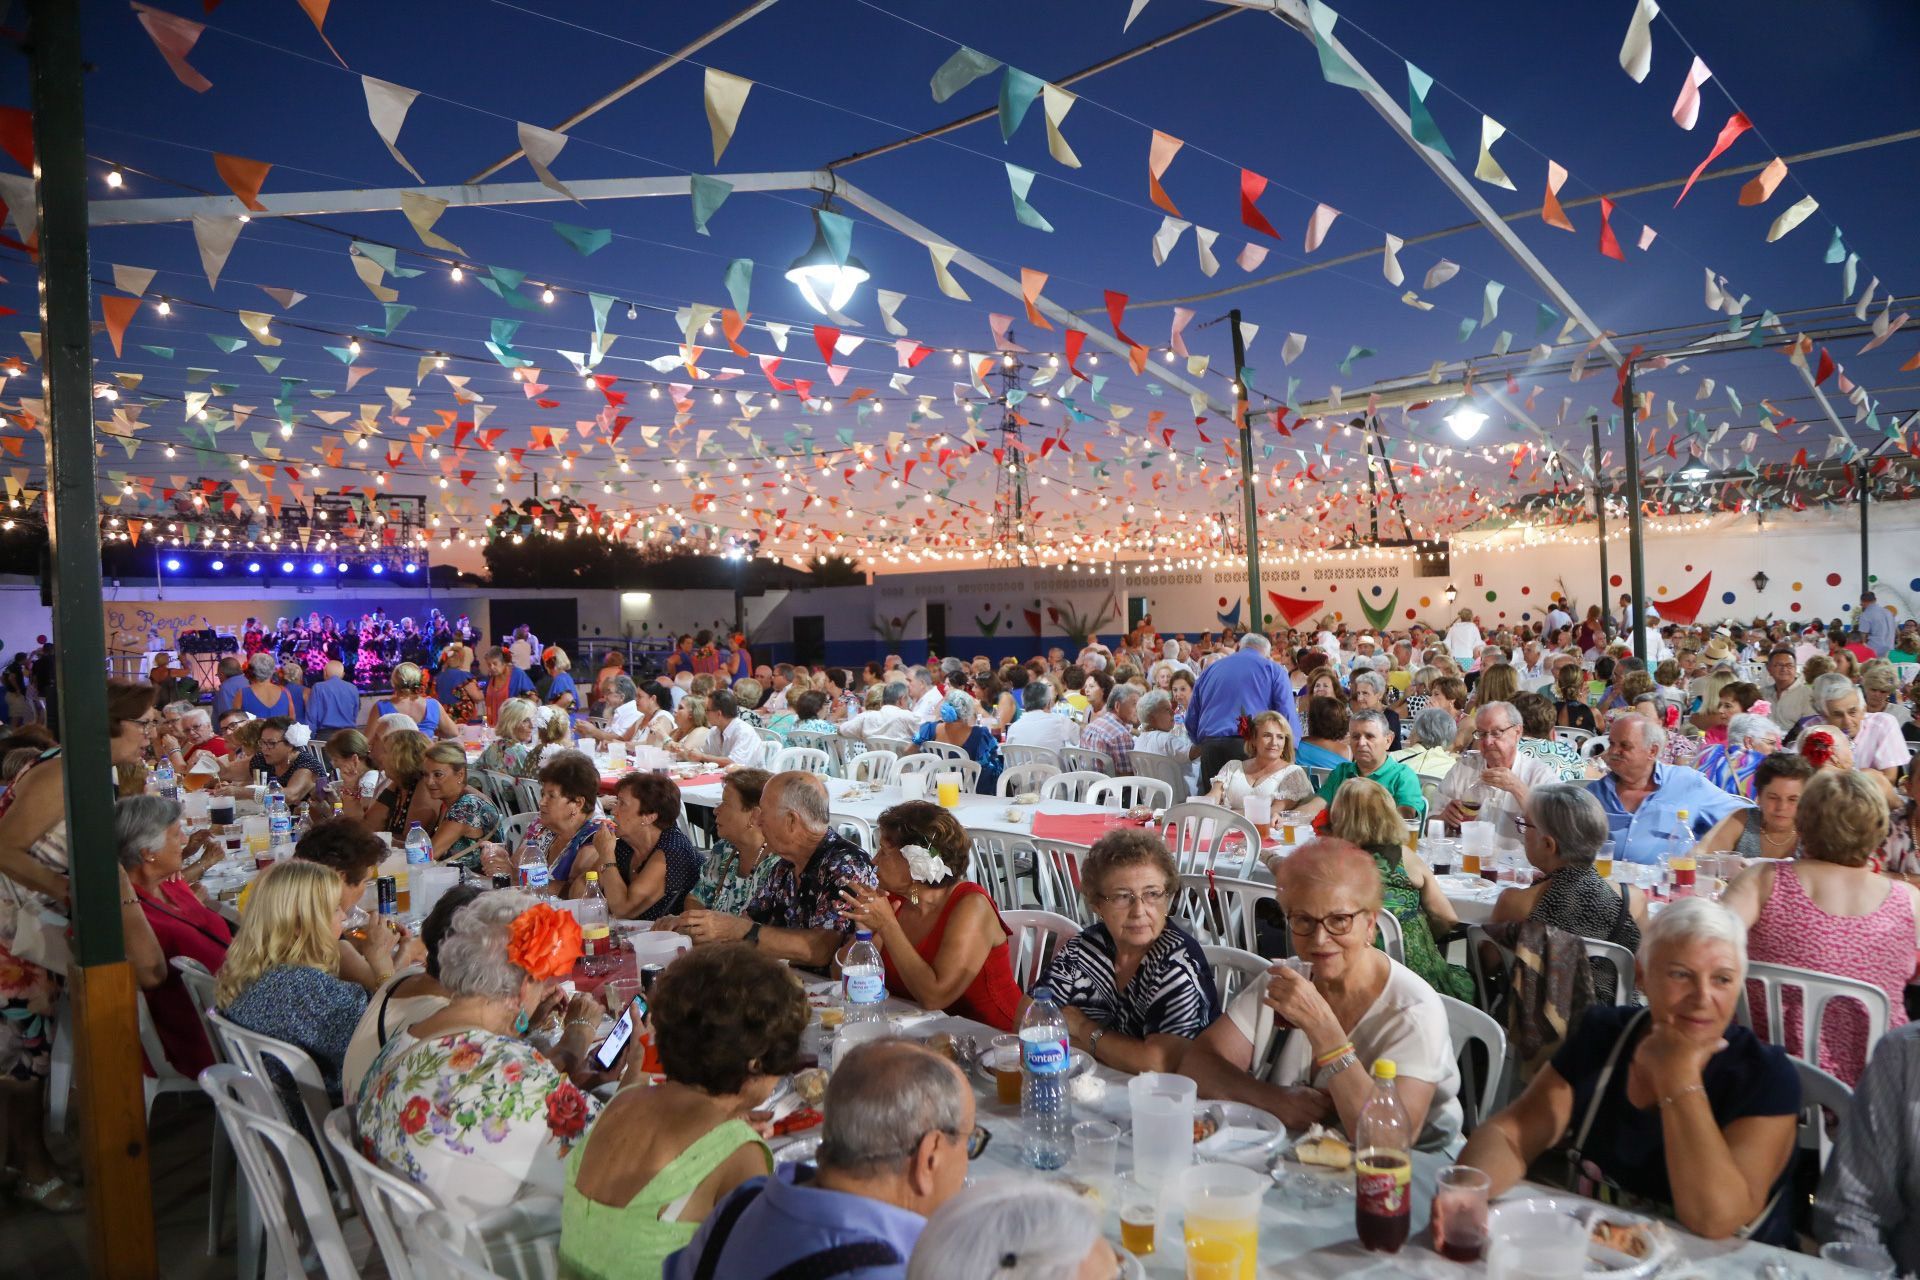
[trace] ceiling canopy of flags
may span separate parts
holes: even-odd
[[[1911,206],[1920,82],[1875,71],[1920,43],[1920,12],[1901,4],[1804,11],[1794,25],[1755,22],[1740,0],[1661,8],[1652,0],[1529,7],[1140,0],[1063,3],[753,0],[717,5],[172,1],[88,6],[99,476],[110,536],[203,547],[272,536],[331,547],[403,540],[468,564],[488,537],[566,534],[890,570],[991,564],[1208,563],[1242,554],[1245,467],[1267,555],[1284,557],[1517,521],[1556,537],[1589,537],[1594,483],[1615,496],[1636,458],[1651,511],[1773,510],[1853,501],[1864,472],[1883,498],[1909,496],[1920,406]],[[38,518],[45,479],[30,120],[23,76],[0,111],[5,337],[0,470],[16,521]]]

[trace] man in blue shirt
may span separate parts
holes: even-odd
[[[818,1275],[850,1280],[901,1280],[927,1217],[964,1186],[970,1155],[984,1147],[985,1132],[976,1130],[973,1091],[952,1062],[908,1040],[865,1043],[848,1052],[828,1083],[817,1173],[803,1182],[794,1164],[782,1164],[773,1176],[749,1180],[717,1206],[690,1243],[665,1259],[664,1280],[689,1280],[697,1275],[758,1280],[777,1275]]]
[[[1296,743],[1302,734],[1289,672],[1271,660],[1271,642],[1264,636],[1250,632],[1240,640],[1239,651],[1208,666],[1200,675],[1186,713],[1186,727],[1200,754],[1199,789],[1209,789],[1214,774],[1230,760],[1245,759],[1245,746],[1240,727],[1240,720],[1271,709],[1287,719]]]
[[[1865,643],[1877,657],[1885,658],[1893,648],[1896,629],[1892,612],[1886,606],[1878,605],[1876,593],[1866,590],[1860,597],[1860,607],[1857,625]]]
[[[1603,757],[1609,774],[1587,784],[1606,812],[1618,860],[1653,865],[1674,846],[1678,813],[1686,811],[1688,833],[1683,841],[1687,849],[1725,816],[1751,806],[1745,798],[1727,793],[1695,769],[1662,764],[1658,758],[1666,742],[1666,730],[1647,717],[1633,714],[1620,717],[1609,730],[1609,745]]]
[[[231,655],[221,658],[218,667],[220,682],[213,694],[212,710],[215,720],[237,707],[242,692],[247,688],[249,683],[239,658]]]
[[[308,691],[309,722],[315,743],[323,743],[332,733],[359,726],[360,695],[356,686],[344,679],[344,666],[339,660],[326,663],[323,679]]]

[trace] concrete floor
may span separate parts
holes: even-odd
[[[167,1280],[236,1280],[237,1264],[231,1242],[232,1209],[227,1210],[226,1247],[218,1256],[207,1253],[207,1225],[212,1131],[216,1123],[211,1102],[199,1097],[172,1094],[156,1100],[150,1123],[151,1167],[159,1275]],[[55,1215],[0,1197],[0,1274],[87,1277],[86,1213]],[[357,1216],[343,1223],[343,1231],[363,1278],[384,1280],[386,1270]],[[72,1150],[70,1143],[55,1146],[57,1158]]]

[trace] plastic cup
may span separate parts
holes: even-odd
[[[1143,1184],[1154,1187],[1192,1164],[1193,1138],[1193,1115],[1197,1098],[1197,1084],[1190,1078],[1165,1073],[1147,1072],[1134,1076],[1128,1083],[1134,1142],[1134,1172]]]
[[[1895,1261],[1884,1247],[1875,1242],[1861,1241],[1837,1241],[1821,1245],[1818,1256],[1824,1261],[1867,1274],[1893,1277],[1897,1272]]]
[[[948,773],[939,775],[936,781],[936,801],[943,808],[952,809],[958,807],[960,796],[959,775]]]
[[[923,800],[926,795],[927,782],[925,774],[920,772],[898,774],[898,784],[903,802]]]
[[[638,978],[622,978],[612,978],[602,986],[601,993],[610,1015],[617,1019],[627,1008],[633,1000],[641,994],[642,986]]]
[[[1256,1280],[1258,1245],[1258,1210],[1269,1179],[1263,1172],[1220,1162],[1188,1168],[1180,1177],[1180,1206],[1190,1277],[1205,1277],[1209,1280]]]
[[[1075,1172],[1083,1179],[1103,1186],[1114,1177],[1120,1132],[1117,1125],[1107,1121],[1094,1119],[1077,1122],[1072,1128]]]
[[[1479,1261],[1486,1250],[1489,1234],[1489,1204],[1490,1178],[1484,1171],[1468,1166],[1453,1165],[1441,1170],[1437,1179],[1431,1214],[1434,1249],[1449,1260],[1464,1263]]]
[[[1589,1232],[1585,1223],[1570,1213],[1535,1212],[1493,1219],[1487,1271],[1492,1280],[1580,1280],[1585,1272]]]
[[[1122,1175],[1117,1179],[1115,1196],[1121,1231],[1121,1244],[1132,1254],[1142,1257],[1152,1255],[1155,1249],[1157,1220],[1159,1213],[1159,1197],[1155,1189],[1145,1185],[1132,1175]]]

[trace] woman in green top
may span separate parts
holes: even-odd
[[[1382,879],[1385,908],[1401,923],[1406,965],[1441,994],[1470,1002],[1474,999],[1472,977],[1464,967],[1447,964],[1434,934],[1447,935],[1458,925],[1458,918],[1430,868],[1414,853],[1403,847],[1407,829],[1390,793],[1376,782],[1356,777],[1343,784],[1335,796],[1328,815],[1327,834],[1350,842],[1372,853]]]
[[[743,1182],[772,1172],[772,1154],[747,1118],[766,1102],[779,1078],[799,1067],[801,1036],[810,1015],[800,982],[786,966],[743,943],[724,943],[687,952],[662,973],[651,994],[651,1026],[666,1080],[654,1086],[624,1085],[604,1109],[585,1143],[575,1146],[567,1161],[560,1247],[561,1272],[574,1280],[659,1280],[665,1258],[688,1243],[715,1206]],[[639,1052],[628,1049],[628,1079],[638,1075]]]

